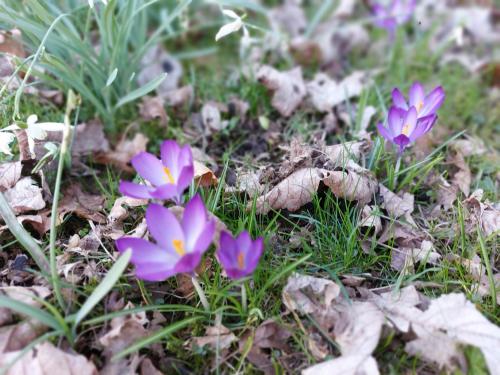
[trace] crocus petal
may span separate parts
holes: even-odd
[[[152,282],[159,281],[163,281],[172,276],[176,274],[176,272],[173,266],[168,264],[148,263],[136,265],[135,272],[137,277],[143,280]]]
[[[437,86],[431,93],[429,93],[425,99],[423,109],[419,112],[419,116],[422,117],[427,115],[434,114],[441,106],[445,99],[445,94],[444,90],[441,86]]]
[[[177,190],[180,194],[181,193],[188,187],[189,187],[192,182],[194,178],[194,168],[192,164],[182,168],[177,183]]]
[[[418,119],[415,129],[410,136],[410,140],[413,142],[424,134],[431,130],[433,126],[437,120],[437,115],[430,115],[425,117]]]
[[[175,266],[174,269],[176,273],[190,273],[194,272],[197,267],[200,263],[203,253],[199,252],[192,252],[194,253],[189,253],[181,257],[179,261]]]
[[[410,143],[410,139],[406,136],[403,134],[401,134],[393,139],[393,142],[397,145],[398,145],[400,149],[400,153],[402,153],[405,147]]]
[[[177,201],[178,201],[178,192],[177,185],[171,184],[166,184],[164,185],[159,186],[155,189],[152,189],[150,193],[151,197],[152,197],[156,199],[165,200],[173,199]]]
[[[251,248],[248,252],[246,259],[246,266],[250,273],[254,273],[253,272],[257,266],[260,259],[262,255],[264,247],[263,238],[259,237],[252,243]]]
[[[163,166],[160,160],[153,155],[149,153],[145,152],[141,152],[134,157],[131,161],[132,165],[136,170],[139,175],[146,180],[157,186],[169,183],[168,177],[164,170]]]
[[[167,140],[162,143],[160,150],[163,166],[167,167],[174,178],[176,183],[180,172],[179,167],[179,160],[180,146],[175,141],[171,140]]]
[[[138,184],[127,181],[120,181],[119,188],[120,193],[126,196],[139,199],[147,199],[151,198],[151,188],[145,185]]]
[[[392,140],[394,137],[388,128],[384,127],[382,123],[378,123],[377,126],[377,128],[379,132],[379,134],[387,140],[392,141]]]
[[[394,88],[392,92],[392,95],[393,105],[399,108],[405,109],[406,110],[408,109],[408,105],[404,96],[398,88]]]
[[[424,89],[420,82],[414,82],[410,88],[409,93],[409,107],[413,106],[416,108],[418,112],[423,108],[425,97]]]
[[[406,113],[407,112],[403,109],[392,106],[389,110],[388,117],[388,123],[389,129],[392,134],[393,135],[397,135],[401,134],[401,129],[402,131],[404,117]]]
[[[216,254],[219,261],[225,269],[232,267],[237,263],[237,247],[236,242],[232,235],[224,231],[222,231],[220,235],[219,248]]]
[[[207,223],[207,212],[201,197],[197,194],[186,204],[181,224],[186,237],[186,249],[193,249],[199,237],[204,230]]]
[[[174,240],[185,242],[184,234],[178,220],[172,212],[166,208],[157,204],[150,204],[146,211],[146,220],[148,229],[160,246],[175,255],[176,254],[173,245]]]
[[[211,221],[205,225],[204,230],[201,232],[193,246],[193,251],[204,252],[207,250],[211,243],[212,243],[215,232],[215,222]]]
[[[152,243],[141,238],[129,237],[123,237],[115,241],[119,252],[123,252],[128,249],[132,249],[132,254],[131,261],[134,265],[151,264],[163,264],[167,266],[173,267],[179,258],[172,254],[171,254]]]

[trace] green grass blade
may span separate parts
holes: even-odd
[[[59,331],[63,331],[62,327],[54,317],[45,311],[14,299],[9,297],[0,295],[0,307],[9,309],[17,312],[21,314],[26,315],[39,321],[47,326]]]
[[[160,75],[141,87],[131,92],[119,100],[114,108],[116,109],[143,96],[149,93],[157,88],[163,81],[167,75],[165,72],[164,74]]]

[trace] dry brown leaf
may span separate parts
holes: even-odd
[[[331,189],[331,190],[337,197],[346,199],[350,201],[357,201],[361,204],[368,204],[371,200],[377,189],[377,182],[368,174],[361,174],[351,171],[347,172],[341,171],[334,171],[329,173],[323,181],[323,183]]]
[[[168,123],[168,117],[164,105],[164,100],[158,96],[154,97],[148,96],[144,96],[141,103],[139,105],[139,113],[142,118],[147,121],[158,119],[160,125],[166,127]]]
[[[465,196],[469,196],[470,192],[470,187],[472,179],[472,174],[469,167],[466,162],[463,156],[459,151],[453,157],[449,158],[449,162],[458,168],[458,172],[455,173],[452,180],[452,184],[457,186],[463,192]]]
[[[265,352],[264,349],[279,349],[283,351],[289,351],[290,349],[287,341],[292,335],[287,329],[272,320],[266,320],[253,332],[248,332],[239,343],[239,349],[240,353],[245,353],[247,350],[248,340],[252,339],[251,343],[252,345],[247,356],[248,360],[267,375],[275,374],[272,362],[268,353]]]
[[[212,132],[217,132],[223,130],[228,125],[228,121],[222,121],[219,106],[215,103],[209,101],[202,106],[201,112],[202,120],[206,130],[209,135]]]
[[[500,204],[492,204],[487,201],[483,202],[483,191],[479,189],[472,193],[470,197],[463,202],[466,212],[465,218],[466,230],[467,233],[474,233],[479,225],[485,235],[489,236],[495,233],[500,234]]]
[[[288,278],[287,283],[283,290],[282,295],[283,302],[289,311],[296,311],[302,314],[320,314],[329,309],[331,304],[340,294],[340,288],[337,284],[330,280],[294,273],[293,275]]]
[[[214,326],[208,327],[206,329],[205,336],[199,337],[193,337],[191,344],[201,348],[206,345],[210,346],[213,350],[223,350],[229,348],[233,342],[237,339],[235,335],[226,327],[222,325],[218,325]]]
[[[471,259],[463,257],[457,254],[450,253],[445,256],[445,260],[446,260],[452,263],[461,265],[469,274],[474,280],[479,281],[484,275],[485,277],[486,267],[482,263],[481,258],[476,254],[473,255]]]
[[[196,160],[193,161],[194,169],[194,175],[195,183],[203,187],[215,186],[218,182],[218,180],[214,173],[208,167],[201,163]]]
[[[63,195],[58,208],[58,218],[59,222],[63,222],[64,218],[67,214],[74,214],[81,218],[91,220],[97,223],[106,223],[106,217],[99,211],[103,211],[103,206],[105,199],[103,196],[90,194],[82,191],[81,186],[76,184],[72,184],[64,190]]]
[[[0,354],[8,352],[21,350],[42,334],[48,330],[48,327],[42,323],[36,320],[26,320],[20,323],[3,327],[0,328]]]
[[[379,374],[377,363],[371,355],[377,346],[379,341],[384,321],[384,315],[372,302],[353,302],[351,305],[339,306],[340,314],[338,322],[336,321],[334,335],[342,355],[338,358],[321,363],[308,368],[301,373],[304,375],[364,375]]]
[[[256,211],[262,214],[266,214],[272,209],[286,209],[290,211],[296,211],[305,204],[311,202],[313,196],[318,189],[320,183],[329,173],[327,170],[315,168],[305,168],[297,171],[286,178],[264,195],[259,197],[256,202]]]
[[[0,165],[0,191],[4,191],[13,187],[18,181],[21,177],[22,167],[22,163],[19,161],[15,162],[7,162]]]
[[[286,0],[283,5],[273,8],[270,12],[269,19],[271,23],[271,27],[277,32],[282,31],[286,32],[292,38],[300,35],[304,33],[307,27],[307,19],[303,9],[299,4],[293,0]]]
[[[362,208],[360,220],[357,227],[364,228],[373,229],[374,234],[378,234],[382,229],[382,222],[380,216],[376,214],[377,209],[376,206],[369,206],[367,205]]]
[[[325,155],[328,157],[333,164],[333,168],[343,168],[349,166],[349,161],[358,161],[362,156],[369,148],[369,143],[366,141],[352,141],[339,144],[326,146],[324,150]]]
[[[391,252],[391,266],[392,268],[405,274],[414,273],[415,265],[419,262],[423,262],[435,265],[437,265],[441,259],[441,255],[433,250],[433,245],[431,241],[425,240],[421,242],[420,248],[407,248],[403,247],[399,248],[393,248]]]
[[[146,151],[146,147],[149,140],[147,137],[140,133],[136,133],[133,139],[131,140],[124,138],[117,144],[114,150],[109,152],[97,155],[96,161],[102,164],[112,164],[118,167],[123,170],[128,171],[134,171],[128,165],[131,159],[140,152]]]
[[[318,73],[313,80],[307,84],[307,91],[310,97],[312,104],[317,111],[322,112],[328,112],[332,111],[334,107],[351,98],[359,96],[364,88],[367,86],[366,79],[366,73],[357,71],[353,73],[344,79],[339,83],[333,80],[323,73]]]
[[[478,138],[469,136],[467,139],[462,139],[453,141],[450,145],[454,149],[465,157],[482,155],[487,152],[487,148],[482,140]]]
[[[57,348],[50,343],[44,342],[36,346],[31,350],[23,355],[6,373],[6,375],[52,375],[56,374],[79,375],[98,375],[98,372],[94,364],[81,355],[67,353]],[[15,351],[0,355],[0,367],[4,366],[21,354],[20,351]]]
[[[152,362],[149,358],[144,358],[141,363],[140,371],[140,375],[163,375],[163,373],[156,369]]]
[[[144,327],[149,321],[146,317],[145,312],[139,312],[128,315],[116,317],[111,320],[110,327],[111,329],[99,339],[99,343],[102,345],[105,354],[108,358],[116,354],[125,349],[135,342],[148,335],[148,331]],[[130,303],[125,306],[125,310],[135,307]]]
[[[302,76],[302,71],[300,67],[297,67],[291,70],[283,72],[278,71],[270,66],[265,65],[260,68],[257,73],[257,79],[273,93],[271,105],[283,116],[288,118],[302,102],[306,95],[306,88]]]
[[[162,97],[164,98],[166,104],[172,107],[180,107],[184,105],[189,103],[192,99],[194,94],[193,88],[190,84],[182,87],[168,91],[168,92],[164,93]]]
[[[406,351],[413,355],[418,355],[422,358],[436,363],[451,370],[456,368],[456,358],[462,357],[459,345],[469,345],[474,346],[481,350],[484,356],[486,363],[491,374],[500,374],[500,328],[492,323],[480,313],[472,303],[467,300],[463,294],[453,293],[454,294],[443,295],[436,299],[432,300],[428,309],[412,318],[411,327],[417,338],[406,345]]]
[[[265,188],[260,182],[261,171],[255,171],[257,172],[249,171],[237,171],[236,174],[237,175],[236,179],[235,186],[229,186],[225,188],[225,193],[246,193],[251,198],[255,197],[254,196],[262,194]]]
[[[414,209],[414,197],[411,193],[403,192],[401,196],[394,193],[381,184],[379,184],[379,190],[380,194],[383,199],[382,208],[386,209],[390,216],[396,219],[404,216],[408,221],[412,222],[411,215]]]
[[[22,39],[22,35],[20,29],[13,29],[11,30],[0,30],[0,52],[3,53],[23,58],[27,56],[23,46]]]
[[[17,182],[13,187],[4,192],[5,198],[15,214],[25,213],[24,212],[40,210],[45,207],[45,202],[42,195],[42,189],[36,185],[35,181],[30,177],[24,177]]]

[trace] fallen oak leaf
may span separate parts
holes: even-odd
[[[140,152],[146,151],[146,147],[149,140],[146,136],[140,133],[136,133],[133,139],[131,140],[125,138],[121,139],[113,151],[97,154],[95,161],[102,164],[112,164],[125,171],[129,172],[133,172],[133,169],[128,164],[132,158]]]
[[[102,224],[106,222],[106,217],[101,213],[105,199],[103,196],[90,194],[83,191],[80,185],[76,184],[72,184],[65,189],[63,193],[63,197],[59,203],[58,212],[58,218],[59,222],[63,222],[64,218],[67,214],[74,214],[81,218],[91,220],[94,222]]]
[[[7,162],[0,165],[0,191],[4,191],[13,187],[21,177],[22,167],[22,163],[19,161],[15,162]]]
[[[403,216],[410,222],[413,222],[411,215],[414,209],[414,197],[411,193],[403,192],[401,196],[394,193],[381,184],[379,184],[379,193],[383,200],[382,207],[386,209],[390,216],[397,219]]]

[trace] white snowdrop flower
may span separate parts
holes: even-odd
[[[92,9],[94,6],[94,0],[88,0],[89,5]],[[107,5],[107,1],[109,0],[101,0],[104,5],[106,6]]]
[[[216,34],[215,39],[217,41],[226,36],[230,34],[239,31],[242,27],[245,34],[249,34],[245,27],[241,17],[237,15],[233,10],[225,9],[221,11],[223,14],[232,19],[235,20],[222,26]]]
[[[0,131],[0,153],[2,153],[8,155],[12,155],[12,152],[10,146],[15,137],[11,132],[5,131]]]

